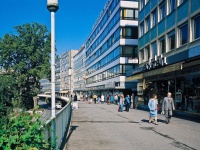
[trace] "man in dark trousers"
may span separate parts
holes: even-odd
[[[162,105],[162,114],[165,114],[166,120],[166,124],[168,124],[169,123],[172,116],[172,111],[175,110],[174,103],[174,101],[172,97],[171,98],[171,94],[172,93],[168,92],[167,97],[164,98]]]
[[[77,95],[75,93],[74,97],[74,101],[77,101]]]
[[[130,98],[128,94],[126,98],[125,99],[126,103],[125,104],[127,113],[128,111],[129,113],[130,103]]]

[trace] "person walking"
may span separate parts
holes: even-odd
[[[96,104],[97,99],[97,95],[95,93],[93,96],[94,100],[94,104]]]
[[[152,123],[152,119],[155,118],[155,125],[158,125],[157,120],[157,104],[158,106],[157,95],[155,94],[153,94],[152,98],[149,100],[148,105],[148,106],[150,110],[149,123]]]
[[[168,92],[167,97],[164,98],[162,105],[162,114],[164,114],[166,118],[166,124],[168,124],[169,123],[172,116],[172,111],[175,110],[174,101],[172,97],[170,96],[172,95],[171,92]]]
[[[117,105],[118,99],[118,95],[116,94],[114,98],[115,102],[116,106]]]
[[[119,104],[120,112],[123,112],[124,102],[124,96],[125,95],[121,94]]]
[[[130,104],[130,98],[128,94],[127,97],[125,99],[125,107],[127,112],[129,112]]]
[[[102,105],[104,102],[104,95],[102,93],[101,100]]]

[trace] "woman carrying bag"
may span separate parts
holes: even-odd
[[[157,99],[157,95],[155,94],[153,94],[152,98],[149,100],[148,105],[148,106],[150,110],[149,123],[152,123],[152,119],[155,118],[155,125],[158,125],[157,120],[157,110],[158,112],[157,107],[158,103]]]

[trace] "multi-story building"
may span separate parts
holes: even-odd
[[[40,93],[51,94],[51,82],[47,79],[41,79],[40,82]]]
[[[61,57],[57,56],[55,62],[55,91],[58,96],[60,93],[60,79],[61,81],[60,76],[60,58]]]
[[[74,85],[74,81],[73,78],[74,80],[73,67],[74,69],[73,64],[74,62],[73,57],[77,54],[78,50],[70,50],[66,52],[61,55],[60,60],[61,60],[60,63],[61,68],[60,71],[60,91],[61,95],[63,95],[68,96],[73,94]]]
[[[163,98],[167,95],[167,92],[171,92],[175,100],[177,109],[186,110],[193,112],[200,112],[200,0],[139,0],[139,63],[140,69],[133,71],[132,78],[139,80],[138,87],[138,92],[140,103],[146,104],[153,93],[158,94],[159,103],[161,103]]]
[[[131,94],[131,90],[134,86],[132,82],[125,82],[125,75],[126,71],[138,67],[138,52],[137,48],[138,44],[138,0],[108,0],[104,8],[96,22],[93,27],[93,29],[86,41],[86,69],[87,73],[86,78],[86,85],[89,95],[94,94],[105,94],[103,95],[122,93],[126,94],[129,93]]]
[[[85,92],[86,92],[86,78],[85,80],[86,74],[85,66],[86,52],[85,45],[83,45],[79,50],[77,54],[74,57],[74,93],[76,93],[78,98],[79,99],[83,97]]]

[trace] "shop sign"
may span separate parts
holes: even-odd
[[[137,95],[143,95],[143,90],[139,90],[137,93]]]
[[[159,67],[164,66],[167,64],[166,59],[166,57],[162,57],[162,56],[157,59],[157,57],[156,55],[154,60],[152,60],[146,64],[144,66],[144,71],[149,70],[151,70]]]

